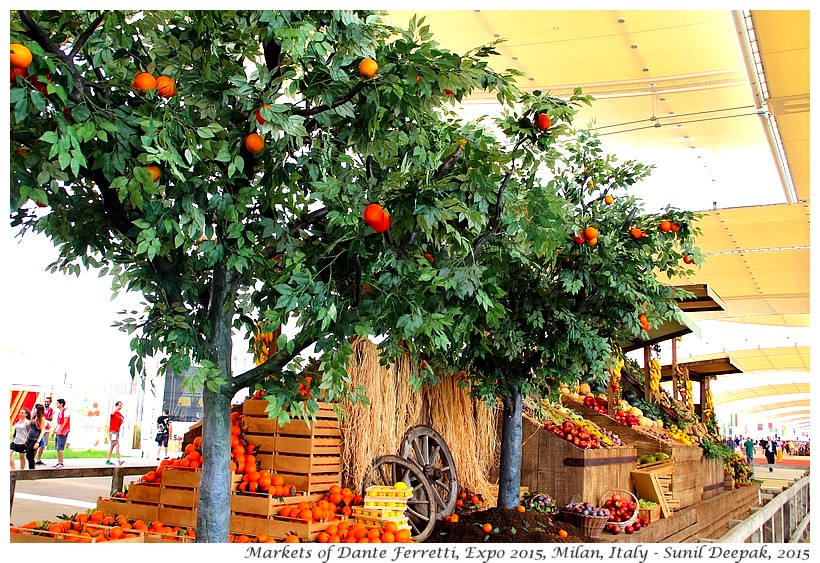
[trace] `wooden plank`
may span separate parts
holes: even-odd
[[[656,476],[651,472],[645,472],[638,470],[631,472],[632,481],[637,492],[637,496],[646,500],[654,502],[660,505],[662,517],[667,518],[671,516],[671,512]]]

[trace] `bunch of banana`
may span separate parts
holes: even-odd
[[[694,408],[692,383],[690,379],[687,378],[681,387],[681,393],[684,404],[691,410]]]
[[[253,351],[255,364],[259,365],[268,360],[271,355],[276,353],[276,340],[278,337],[278,331],[274,332],[262,332],[257,326],[253,340]]]
[[[656,359],[651,359],[648,361],[649,373],[649,384],[650,388],[653,393],[657,393],[660,389],[661,371],[661,366],[660,362]]]
[[[703,410],[704,416],[708,419],[714,412],[713,398],[711,388],[707,387],[704,392],[703,405]]]

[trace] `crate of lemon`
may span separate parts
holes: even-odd
[[[367,529],[372,528],[384,527],[387,522],[395,523],[397,530],[411,530],[406,514],[407,502],[412,496],[413,492],[404,481],[400,481],[391,486],[373,485],[366,488],[362,506],[353,506],[352,515],[355,521],[363,523]]]

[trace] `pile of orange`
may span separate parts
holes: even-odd
[[[407,543],[412,541],[412,536],[410,530],[403,528],[399,529],[398,525],[394,522],[385,522],[383,526],[369,528],[362,522],[351,522],[347,520],[343,520],[337,523],[332,523],[317,536],[318,543]]]
[[[132,83],[132,88],[138,93],[143,95],[150,91],[155,91],[161,96],[165,98],[172,98],[175,94],[175,83],[170,77],[162,75],[158,77],[154,77],[151,73],[145,72],[140,72],[135,77]]]

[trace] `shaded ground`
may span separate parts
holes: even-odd
[[[577,528],[554,517],[529,510],[523,513],[499,508],[491,508],[483,510],[459,514],[459,521],[455,523],[439,522],[424,543],[589,543],[600,542],[600,538],[588,538]],[[493,526],[493,531],[487,533],[482,528],[487,522]],[[559,535],[560,529],[567,532],[566,539]]]

